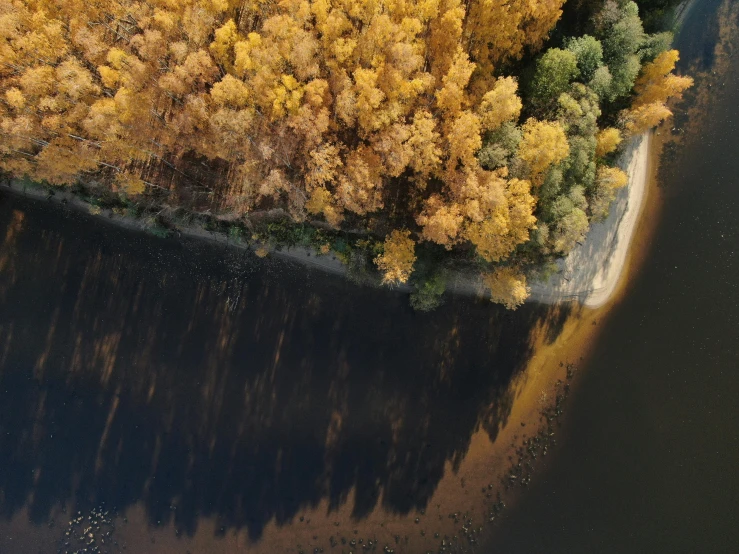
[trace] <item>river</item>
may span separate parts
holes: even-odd
[[[656,224],[637,245],[638,267],[619,301],[598,311],[530,304],[511,314],[482,299],[451,297],[433,314],[414,314],[403,292],[367,288],[277,258],[259,259],[247,251],[188,240],[162,239],[117,227],[69,208],[11,195],[0,195],[0,554],[106,552],[152,553],[323,552],[728,552],[737,541],[738,449],[737,249],[739,236],[736,144],[739,109],[726,92],[736,90],[739,78],[730,17],[716,18],[719,0],[707,0],[689,11],[679,41],[686,67],[719,75],[704,81],[715,89],[694,99],[690,117],[676,120],[682,140],[666,150],[659,188],[645,217]],[[523,440],[537,456],[537,472],[511,472]],[[568,384],[569,361],[577,365],[571,397],[563,401]],[[543,409],[552,425],[537,435]]]

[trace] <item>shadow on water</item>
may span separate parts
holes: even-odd
[[[377,507],[399,515],[425,507],[450,462],[456,469],[468,450],[473,433],[483,428],[493,440],[512,409],[509,381],[531,356],[530,331],[545,324],[552,342],[570,311],[529,305],[512,314],[479,300],[453,297],[439,310],[426,316],[412,312],[404,294],[349,285],[341,279],[275,260],[256,260],[250,252],[150,238],[16,197],[0,197],[0,454],[0,510],[7,519],[26,507],[35,523],[45,522],[56,505],[78,510],[104,502],[119,509],[143,502],[150,522],[173,523],[192,534],[200,517],[215,517],[223,528],[244,528],[257,540],[270,519],[282,525],[306,508],[327,500],[332,511],[353,499],[352,516],[362,519]]]

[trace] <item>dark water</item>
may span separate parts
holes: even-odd
[[[354,286],[342,279],[275,260],[260,260],[246,251],[164,240],[120,229],[63,208],[12,196],[0,197],[0,517],[15,524],[0,529],[0,552],[55,552],[57,544],[33,530],[36,525],[52,538],[61,536],[70,515],[103,506],[122,514],[128,507],[143,506],[148,524],[172,527],[170,534],[193,535],[204,517],[215,521],[220,534],[245,529],[250,541],[259,541],[268,521],[289,529],[303,511],[324,502],[346,536],[372,511],[411,518],[425,508],[448,466],[457,467],[468,451],[473,433],[483,430],[493,441],[513,405],[508,383],[530,356],[529,331],[546,320],[553,340],[568,313],[529,305],[512,315],[479,299],[452,299],[434,314],[422,315],[412,312],[405,294]],[[214,544],[197,552],[222,552],[215,536]],[[160,552],[151,543],[146,552]]]
[[[683,143],[669,152],[662,171],[661,192],[664,202],[660,223],[642,270],[630,285],[626,298],[610,315],[568,409],[566,427],[558,455],[514,509],[503,517],[490,551],[505,553],[625,553],[629,552],[714,553],[739,552],[739,220],[739,158],[736,153],[739,142],[739,59],[735,37],[715,55],[715,37],[735,35],[737,15],[724,16],[734,4],[700,0],[686,21],[678,42],[685,66],[695,63],[714,72],[710,102],[701,105],[700,121],[686,123],[688,132]],[[723,16],[719,23],[716,13],[719,7]]]

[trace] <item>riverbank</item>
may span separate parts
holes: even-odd
[[[601,307],[611,299],[625,273],[626,261],[643,207],[649,179],[650,153],[652,134],[648,133],[633,140],[623,155],[621,165],[630,178],[628,186],[620,190],[611,206],[608,217],[602,222],[592,224],[585,241],[577,246],[569,255],[558,261],[559,272],[545,281],[531,284],[531,295],[529,300],[552,304],[564,301],[576,300],[591,308]]]
[[[592,224],[585,241],[579,245],[567,256],[557,262],[559,271],[545,281],[530,283],[531,294],[528,301],[549,304],[577,301],[591,308],[600,307],[611,299],[623,276],[627,258],[643,205],[648,180],[651,137],[650,133],[633,139],[622,155],[620,165],[629,175],[629,184],[618,193],[610,209],[609,215],[605,221]],[[222,232],[209,230],[194,224],[176,223],[173,228],[177,235],[240,248],[251,249],[262,255],[267,253],[335,274],[347,275],[350,269],[332,252],[321,255],[310,248],[302,246],[269,249],[266,244],[245,242]],[[138,231],[156,230],[146,221],[90,204],[70,190],[56,189],[52,193],[43,186],[31,186],[21,181],[14,180],[0,185],[0,189],[16,194],[62,204],[104,219],[116,225]],[[449,271],[447,277],[447,291],[453,294],[487,296],[479,277],[458,271]],[[408,285],[398,285],[395,290],[410,292],[414,289]]]

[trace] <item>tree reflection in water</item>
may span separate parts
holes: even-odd
[[[394,514],[424,508],[450,462],[456,468],[466,454],[473,433],[483,427],[493,440],[511,409],[507,383],[531,356],[530,331],[548,318],[553,341],[569,312],[528,305],[510,314],[481,300],[454,298],[433,314],[415,314],[402,293],[355,287],[340,279],[275,260],[257,260],[246,251],[160,240],[114,228],[16,198],[0,197],[0,260],[5,260],[0,282],[0,509],[7,519],[26,506],[35,522],[44,522],[54,506],[89,507],[105,502],[120,509],[142,502],[152,523],[171,521],[186,532],[194,532],[199,517],[215,517],[224,528],[246,528],[255,540],[273,517],[278,525],[325,499],[334,510],[353,498],[352,515],[361,519],[378,507]]]

